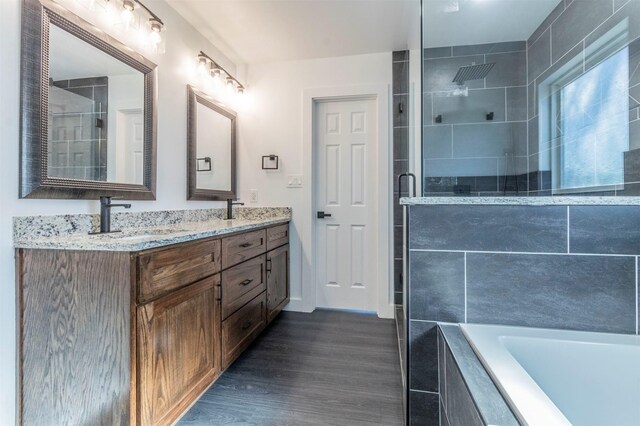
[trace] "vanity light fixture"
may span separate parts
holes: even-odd
[[[138,0],[91,0],[89,9],[94,11],[96,3],[104,5],[103,9],[106,16],[106,20],[110,25],[124,24],[128,35],[138,35],[137,39],[143,47],[151,47],[156,53],[164,53],[164,47],[159,48],[162,42],[163,38],[162,34],[165,29],[163,21],[153,12],[146,6]]]
[[[247,89],[234,77],[208,55],[201,50],[197,56],[198,68],[202,71],[206,70],[206,66],[209,65],[209,73],[212,78],[217,81],[221,80],[224,74],[226,83],[226,86],[230,92],[235,89],[238,94],[243,94]]]

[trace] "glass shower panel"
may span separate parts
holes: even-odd
[[[535,195],[634,195],[640,183],[640,135],[640,79],[638,69],[640,49],[636,40],[640,34],[640,1],[634,0],[622,4],[613,0],[575,0],[571,2],[556,0],[424,0],[422,43],[423,84],[422,89],[422,195],[427,196],[450,195],[474,196]]]

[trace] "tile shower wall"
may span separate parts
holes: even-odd
[[[422,398],[436,398],[438,394],[437,364],[428,360],[437,358],[437,322],[465,323],[483,323],[617,333],[638,334],[640,300],[638,296],[638,262],[640,254],[640,206],[555,206],[419,205],[407,207],[409,272],[407,291],[409,314],[409,370],[411,394],[420,394]],[[420,406],[413,406],[410,412],[420,411]]]
[[[475,195],[510,194],[551,195],[554,150],[558,158],[560,146],[567,143],[557,135],[563,130],[549,117],[541,117],[540,102],[549,102],[553,93],[541,87],[562,75],[570,77],[561,87],[589,72],[605,58],[625,44],[629,44],[629,112],[628,121],[629,147],[623,157],[624,185],[596,191],[595,195],[640,195],[640,70],[640,8],[640,0],[559,0],[558,5],[527,40],[493,44],[431,48],[424,50],[423,109],[424,113],[423,152],[424,196],[457,193]],[[485,79],[468,82],[469,95],[465,97],[450,96],[453,76],[461,66],[495,61],[496,65]],[[494,111],[494,121],[486,121],[486,113]]]
[[[634,40],[640,36],[640,2],[636,0],[563,0],[527,40],[528,122],[528,144],[529,190],[531,195],[548,195],[552,185],[551,175],[552,171],[551,161],[553,148],[557,149],[564,141],[556,136],[558,131],[543,131],[545,122],[551,122],[550,118],[543,117],[543,111],[539,111],[541,102],[549,102],[551,93],[543,87],[559,75],[570,74],[570,79],[574,80],[588,72],[603,59],[624,45],[629,44],[629,150],[624,153],[624,184],[609,193],[600,192],[596,195],[640,195],[640,177],[640,123],[638,110],[640,106],[640,42]],[[611,52],[605,46],[612,40],[612,31],[620,35]]]
[[[49,176],[65,178],[106,181],[107,176],[107,133],[108,77],[96,77],[67,80],[50,81],[52,88],[49,99],[50,111],[50,129],[49,133],[53,138],[49,143]]]
[[[479,194],[483,195],[527,192],[527,102],[526,41],[424,49],[423,110],[423,161],[424,191],[426,195],[440,195],[444,193]],[[485,79],[467,81],[468,96],[455,96],[452,91],[457,85],[451,82],[461,66],[485,63],[496,63]],[[493,112],[492,120],[486,116]]]
[[[392,53],[392,67],[394,111],[393,130],[393,180],[394,195],[393,199],[394,205],[393,217],[394,223],[394,300],[397,305],[402,304],[402,238],[403,212],[399,202],[399,196],[397,183],[398,175],[408,171],[409,151],[409,51],[397,51]]]

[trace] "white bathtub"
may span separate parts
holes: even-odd
[[[640,426],[640,336],[500,326],[462,324],[461,328],[476,353],[516,416],[523,424],[547,426],[572,424],[578,426]]]

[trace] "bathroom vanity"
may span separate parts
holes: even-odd
[[[258,220],[217,221],[175,225],[160,230],[96,236],[78,235],[25,240],[16,244],[19,340],[19,424],[111,424],[156,425],[173,423],[196,400],[269,324],[289,301],[289,217]]]

